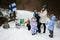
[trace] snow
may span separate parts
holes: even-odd
[[[38,33],[35,35],[31,35],[31,31],[29,31],[28,32],[27,27],[23,26],[20,26],[20,29],[16,28],[15,23],[16,22],[13,21],[9,22],[10,26],[10,28],[8,29],[3,29],[1,25],[0,30],[0,40],[60,40],[60,29],[57,28],[55,24],[54,37],[55,38],[51,38],[47,35],[49,35],[49,33],[48,29],[46,29],[46,33],[45,34],[41,32],[42,33]],[[21,10],[17,10],[16,14],[17,12],[17,18],[19,19],[23,18],[24,19],[28,19],[29,17],[29,20],[32,16],[32,14],[33,12]],[[42,29],[44,28],[40,29],[43,31]]]
[[[16,11],[17,15],[17,18],[20,19],[26,19],[24,20],[29,19],[32,17],[33,17],[33,12],[28,11],[24,10],[18,10]]]

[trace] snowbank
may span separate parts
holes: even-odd
[[[22,10],[18,10],[16,11],[17,17],[17,19],[26,19],[24,20],[28,19],[31,19],[32,15],[33,17],[33,12],[29,11]]]

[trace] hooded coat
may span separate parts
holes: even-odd
[[[54,28],[56,17],[54,16],[52,16],[50,22],[49,21],[49,25],[48,29],[52,31],[54,30]]]

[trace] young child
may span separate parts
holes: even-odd
[[[30,25],[31,25],[31,29],[32,35],[35,35],[37,32],[37,25],[36,18],[34,16],[31,20]]]
[[[10,28],[9,23],[8,25],[8,21],[7,21],[3,24],[3,28],[7,29]]]
[[[15,22],[16,28],[20,28],[20,25],[18,19],[16,19]]]
[[[30,24],[30,20],[28,18],[28,24],[27,25],[29,31],[31,28]]]
[[[52,38],[53,38],[53,34],[55,22],[56,18],[54,14],[52,14],[50,20],[51,21],[47,24],[49,25],[48,28],[50,34],[49,37]]]
[[[39,23],[40,18],[39,14],[35,8],[33,11],[35,13],[33,15],[36,19],[38,31],[37,29],[37,32],[41,33],[39,32],[41,32],[40,25],[40,21]]]

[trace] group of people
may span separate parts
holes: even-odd
[[[42,23],[44,28],[43,33],[46,33],[46,25],[48,25],[48,29],[50,34],[49,37],[53,38],[54,25],[55,23],[56,18],[54,14],[51,14],[51,16],[47,16],[47,8],[45,7],[43,7],[39,13],[38,13],[36,9],[32,10],[34,11],[33,17],[32,17],[30,22],[27,24],[28,28],[28,30],[31,30],[32,34],[33,35],[37,34],[37,32],[41,33],[41,24],[42,26]],[[50,21],[47,21],[46,23],[46,21],[48,17]]]
[[[37,32],[41,33],[41,24],[42,26],[42,23],[44,28],[43,33],[46,33],[46,25],[48,25],[48,29],[50,34],[49,37],[52,38],[53,38],[54,27],[56,18],[57,17],[53,14],[50,15],[52,16],[48,16],[47,11],[47,10],[46,6],[44,6],[39,13],[38,13],[36,9],[33,10],[34,13],[32,19],[31,17],[31,21],[28,20],[28,25],[27,23],[28,29],[29,30],[31,30],[32,35],[38,34],[37,33]],[[6,21],[3,26],[5,29],[5,27],[9,28],[9,26],[8,21]],[[14,21],[16,22],[16,26],[21,26],[20,25],[17,21],[19,20]],[[50,21],[47,21],[46,23],[47,18],[49,18]],[[21,27],[17,27],[19,28]]]

